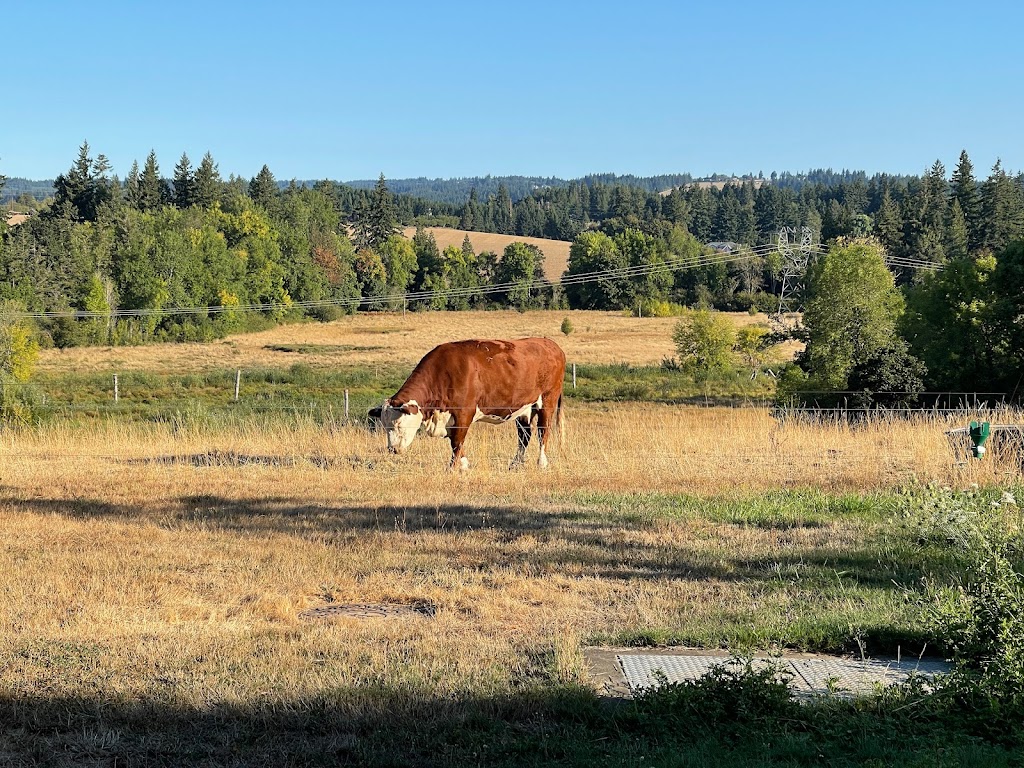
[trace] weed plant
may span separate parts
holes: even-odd
[[[928,584],[923,603],[923,616],[926,627],[956,664],[954,671],[940,683],[935,701],[946,706],[949,712],[972,718],[997,731],[1024,719],[1024,538],[1022,526],[1024,519],[1015,491],[973,488],[958,492],[942,487],[930,486],[910,493],[906,498],[909,527],[923,547],[937,547],[947,551],[952,573],[949,579]]]

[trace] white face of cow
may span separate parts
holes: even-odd
[[[380,418],[387,435],[387,448],[390,453],[401,454],[405,452],[413,441],[423,421],[423,415],[415,399],[401,405],[392,405],[386,402],[381,408]]]

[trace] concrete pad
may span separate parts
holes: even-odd
[[[846,697],[871,694],[878,686],[888,686],[904,682],[913,674],[931,677],[948,672],[952,665],[940,660],[836,657],[815,654],[787,653],[780,656],[755,655],[753,665],[773,665],[779,669],[778,679],[786,679],[796,698],[804,700],[818,696],[837,696]],[[708,673],[713,665],[728,663],[733,656],[725,651],[677,648],[667,649],[637,649],[585,648],[583,652],[591,672],[591,677],[601,695],[616,698],[629,698],[642,691],[662,684],[697,680]]]

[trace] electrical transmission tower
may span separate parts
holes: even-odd
[[[787,327],[786,316],[792,316],[802,311],[802,301],[806,271],[814,249],[812,228],[804,226],[801,230],[801,238],[798,246],[789,241],[790,234],[796,234],[796,230],[786,226],[779,230],[777,248],[782,258],[781,274],[782,278],[778,309],[771,318],[774,324],[783,330]],[[799,319],[794,319],[794,326],[799,324]]]

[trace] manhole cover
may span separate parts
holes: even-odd
[[[308,620],[329,619],[338,617],[361,618],[392,618],[406,616],[431,616],[435,613],[433,606],[422,604],[409,605],[405,604],[377,604],[358,603],[354,604],[331,604],[306,610],[299,614],[299,618]]]

